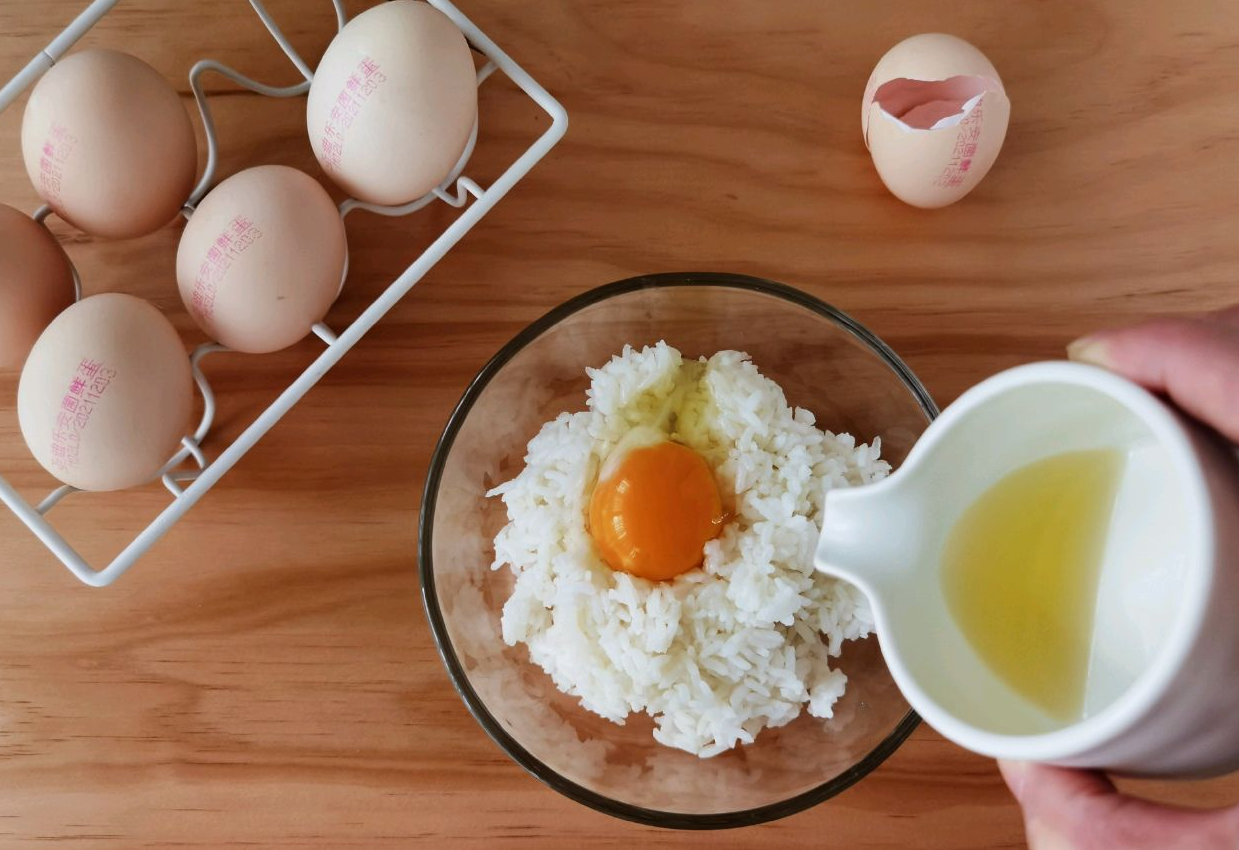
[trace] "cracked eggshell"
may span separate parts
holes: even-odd
[[[981,181],[995,161],[1006,135],[1011,105],[995,67],[977,48],[957,37],[933,33],[913,36],[892,47],[877,64],[867,83],[862,104],[862,132],[880,178],[894,195],[910,205],[933,209],[951,204],[966,195]]]

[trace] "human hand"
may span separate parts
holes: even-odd
[[[1000,761],[1001,774],[1022,808],[1030,850],[1224,850],[1239,848],[1239,807],[1207,811],[1161,805],[1122,794],[1102,773]],[[1099,365],[1166,396],[1181,409],[1234,442],[1239,442],[1239,311],[1239,307],[1196,318],[1161,319],[1126,328],[1101,332],[1073,342],[1067,351],[1072,359]]]
[[[1067,348],[1071,359],[1104,367],[1152,390],[1166,395],[1183,411],[1211,427],[1233,442],[1239,443],[1239,309],[1239,305],[1226,310],[1197,317],[1163,318],[1128,327],[1099,332],[1075,341]]]
[[[1239,847],[1239,807],[1214,810],[1197,810],[1159,804],[1129,796],[1119,791],[1109,779],[1099,772],[1068,769],[1036,764],[1000,761],[999,766],[1005,781],[1022,808],[1029,850],[1234,850]]]

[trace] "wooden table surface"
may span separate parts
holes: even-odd
[[[749,846],[979,848],[1023,846],[1019,817],[991,762],[956,749],[924,726],[877,772],[832,801],[776,824],[708,836],[667,833],[610,819],[560,797],[512,764],[469,717],[439,662],[419,603],[414,544],[421,489],[434,440],[471,375],[507,338],[556,303],[597,284],[643,272],[712,269],[761,275],[799,286],[850,312],[899,350],[941,404],[996,369],[1060,354],[1066,341],[1097,326],[1239,302],[1239,6],[1233,3],[1048,0],[1036,4],[759,2],[750,0],[467,0],[465,11],[568,106],[572,123],[567,139],[131,572],[106,591],[82,587],[6,512],[0,520],[0,846],[143,847],[577,847]],[[940,29],[976,42],[1001,70],[1014,107],[1006,146],[990,176],[960,205],[932,213],[894,201],[879,183],[859,137],[859,98],[870,69],[886,48],[909,34]],[[292,83],[296,77],[242,1],[125,0],[85,42],[131,50],[175,80],[189,108],[188,67],[208,54],[268,82]],[[92,291],[124,290],[152,299],[171,314],[188,344],[202,341],[179,305],[172,271],[179,224],[130,243],[99,242],[53,222]],[[264,161],[292,164],[318,174],[305,137],[302,101],[272,102],[210,79],[223,145],[221,176]],[[452,215],[443,207],[403,221],[351,215],[352,279],[329,321],[345,325]],[[210,369],[222,400],[222,435],[236,434],[317,351],[311,340],[276,356],[219,358]],[[76,499],[56,518],[93,559],[106,561],[165,500],[158,488]],[[470,172],[485,183],[547,124],[507,83],[484,88],[482,144]],[[9,77],[82,7],[78,0],[9,0],[0,6],[0,79]],[[24,453],[13,408],[14,378],[0,377],[0,469],[32,498],[49,484]],[[334,31],[327,1],[285,0],[269,4],[304,54],[315,61]],[[33,210],[36,200],[19,160],[20,103],[0,117],[0,202]],[[1239,798],[1239,778],[1189,786],[1143,786],[1149,794],[1207,804]]]

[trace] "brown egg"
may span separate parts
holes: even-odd
[[[313,151],[326,172],[343,189],[361,200],[384,205],[402,204],[426,194],[448,176],[465,149],[477,115],[476,75],[470,48],[461,32],[444,13],[419,0],[393,0],[374,6],[351,20],[331,42],[316,71],[307,102],[307,125]]]
[[[197,162],[194,132],[188,116],[175,90],[157,71],[133,56],[110,50],[91,49],[65,56],[40,79],[30,96],[23,116],[21,136],[24,160],[30,178],[40,196],[64,219],[89,234],[112,238],[130,238],[150,233],[168,223],[178,212],[192,188]]]
[[[180,293],[188,311],[205,333],[231,349],[249,353],[265,353],[285,348],[305,337],[324,316],[339,294],[346,256],[346,230],[334,202],[318,182],[305,173],[285,166],[269,165],[247,169],[224,180],[201,201],[184,230],[177,252],[177,276]]]
[[[171,323],[152,304],[130,295],[111,293],[86,298],[61,313],[38,338],[22,371],[18,393],[18,411],[21,431],[35,459],[59,480],[84,490],[115,490],[140,484],[152,479],[177,450],[188,430],[193,401],[192,373],[184,347]]]
[[[909,37],[890,49],[877,64],[866,87],[862,107],[862,133],[880,178],[894,195],[912,206],[936,209],[956,202],[975,188],[994,164],[1006,136],[1011,105],[996,69],[979,49],[957,37],[936,32]]]
[[[58,242],[45,228],[23,213],[5,205],[0,205],[0,369],[17,369],[21,367],[36,339],[54,318],[74,302],[74,284],[70,262]]]

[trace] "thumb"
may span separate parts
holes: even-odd
[[[1165,393],[1184,411],[1211,426],[1233,442],[1239,442],[1239,313],[1238,309],[1208,317],[1159,319],[1134,326],[1099,332],[1074,342],[1068,347],[1069,357],[1074,360],[1092,363],[1109,369],[1156,392]]]
[[[1022,807],[1030,850],[1211,850],[1231,850],[1239,845],[1239,812],[1231,809],[1204,811],[1161,805],[1123,795],[1102,773],[1015,762],[998,762],[1003,778]]]

